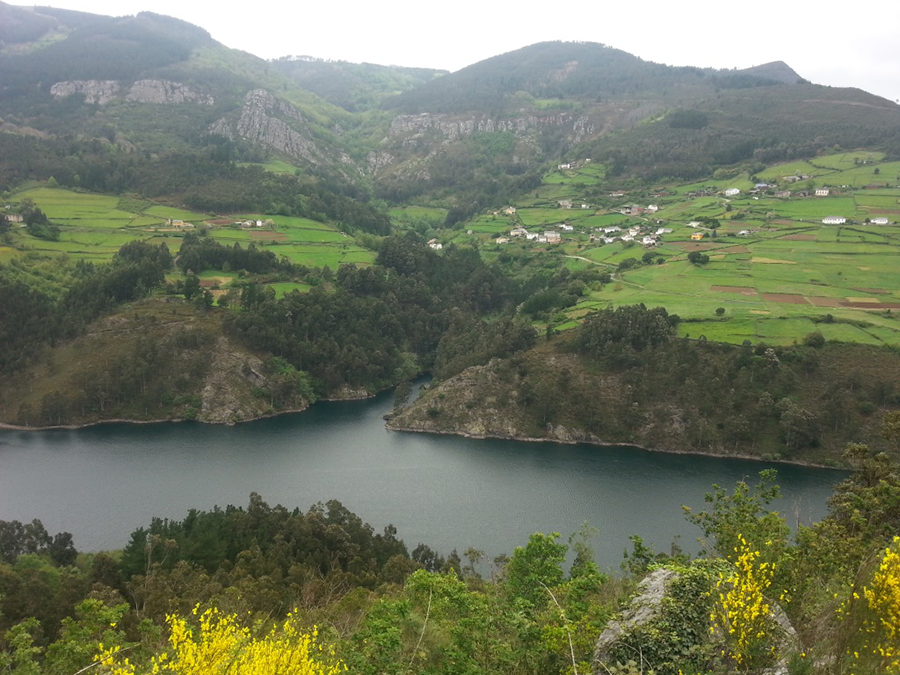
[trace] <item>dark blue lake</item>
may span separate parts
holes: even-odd
[[[444,553],[473,546],[492,556],[510,552],[535,532],[560,532],[565,538],[586,520],[599,531],[594,543],[601,568],[616,568],[633,534],[666,551],[675,537],[686,550],[697,550],[699,531],[684,519],[681,505],[701,508],[714,483],[731,488],[738,479],[755,482],[759,471],[772,465],[756,462],[646,452],[632,448],[604,448],[387,432],[381,417],[391,408],[392,398],[386,393],[372,400],[318,404],[306,412],[229,427],[189,423],[141,425],[111,424],[76,431],[0,432],[0,520],[40,518],[50,532],[71,531],[80,550],[123,548],[133,530],[150,522],[151,516],[182,518],[189,508],[205,509],[232,504],[246,506],[251,492],[259,492],[266,502],[305,510],[318,501],[337,499],[378,530],[391,523],[411,548],[421,541]],[[831,488],[847,474],[831,470],[777,466],[784,498],[777,504],[792,525],[822,518]]]

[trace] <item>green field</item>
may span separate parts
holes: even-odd
[[[900,218],[900,163],[884,161],[881,153],[849,152],[769,167],[755,176],[778,186],[767,194],[749,194],[754,185],[747,174],[727,179],[656,187],[665,189],[667,195],[631,190],[612,204],[659,205],[659,212],[626,217],[608,208],[591,209],[588,214],[548,207],[556,198],[581,203],[581,190],[593,195],[611,193],[599,176],[595,185],[577,184],[570,178],[574,171],[550,172],[531,203],[520,200],[516,217],[529,231],[539,232],[567,218],[575,231],[563,234],[562,248],[573,268],[591,265],[614,273],[613,282],[592,290],[566,312],[569,320],[554,319],[555,329],[566,327],[598,308],[643,302],[649,306],[663,306],[682,318],[679,335],[736,343],[745,341],[789,344],[818,329],[829,340],[900,346],[900,225],[868,225],[865,218]],[[597,228],[613,225],[627,228],[641,225],[647,233],[658,225],[672,230],[653,251],[666,262],[617,271],[618,264],[630,259],[640,261],[647,249],[637,243],[629,246],[588,241]],[[817,187],[834,186],[837,193],[827,197],[774,198],[774,190],[807,190],[807,180],[787,184],[783,176],[809,175]],[[684,225],[701,217],[717,218],[721,224],[715,239],[709,230],[699,243],[690,240],[699,230]],[[496,249],[484,237],[499,231],[477,220],[470,227],[488,251]],[[548,246],[524,241],[514,242],[518,255],[541,256]],[[697,248],[711,259],[699,267],[687,261],[687,253]],[[844,226],[823,225],[820,220],[835,214],[849,219]],[[742,189],[741,194],[726,200],[720,192],[732,186]],[[689,199],[686,195],[705,189],[716,189],[718,193]],[[740,230],[750,230],[749,236],[736,236]],[[726,310],[721,317],[716,314],[717,307]],[[872,188],[872,183],[892,186]]]
[[[47,187],[30,187],[12,195],[8,200],[14,204],[30,198],[60,229],[59,241],[51,241],[35,238],[21,228],[13,228],[10,247],[0,248],[0,264],[30,252],[52,255],[65,255],[72,259],[107,263],[122,245],[136,239],[165,244],[176,255],[184,233],[170,226],[169,220],[181,220],[194,226],[194,231],[204,226],[212,237],[227,245],[238,243],[242,246],[254,245],[309,267],[329,266],[333,269],[344,263],[373,264],[375,253],[359,246],[353,237],[339,231],[335,226],[305,218],[256,214],[239,214],[226,218],[211,219],[209,215],[179,209],[134,198],[101,195]],[[274,225],[250,229],[242,228],[238,223],[246,219],[272,221]],[[307,290],[302,284],[275,284],[277,293],[282,294],[294,289]],[[442,220],[446,212],[440,209],[426,210]],[[212,276],[222,276],[222,273],[211,272]]]

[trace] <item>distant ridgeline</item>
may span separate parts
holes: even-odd
[[[697,177],[736,163],[778,161],[809,156],[832,146],[877,148],[896,156],[900,151],[900,109],[892,103],[859,90],[823,87],[807,83],[782,61],[737,71],[659,65],[597,43],[545,42],[487,59],[456,72],[291,58],[268,62],[216,43],[203,28],[151,13],[114,18],[47,8],[26,9],[0,3],[0,117],[5,138],[0,146],[0,185],[10,187],[23,180],[55,177],[63,184],[108,191],[138,191],[211,210],[248,209],[251,202],[273,210],[292,208],[288,194],[271,195],[272,187],[255,175],[223,176],[223,169],[186,171],[184,165],[210,154],[219,160],[263,164],[281,162],[324,180],[329,190],[360,197],[372,194],[396,203],[426,196],[469,215],[479,208],[499,206],[536,187],[547,163],[569,154],[608,163],[611,173],[648,179]],[[179,179],[164,181],[165,167]]]

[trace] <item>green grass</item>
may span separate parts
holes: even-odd
[[[874,182],[900,184],[900,163],[886,163],[881,154],[856,152],[773,166],[757,174],[760,179],[775,183],[784,176],[806,174],[814,178],[816,185],[846,185],[839,194],[825,198],[755,198],[745,193],[730,200],[730,212],[719,195],[689,199],[684,194],[702,188],[751,187],[749,176],[666,187],[670,194],[657,198],[633,189],[615,203],[659,204],[661,210],[652,216],[673,230],[655,252],[666,260],[666,264],[642,266],[617,274],[613,282],[589,293],[567,312],[572,322],[599,308],[642,302],[649,306],[664,306],[684,319],[678,334],[736,343],[746,340],[789,344],[818,329],[831,341],[900,345],[900,310],[878,311],[879,303],[850,308],[839,303],[868,301],[900,303],[900,226],[864,225],[865,217],[900,215],[900,187],[863,189]],[[519,208],[518,216],[533,232],[569,217],[576,228],[648,223],[648,218],[629,218],[600,209],[578,219],[569,216],[577,212],[547,208],[556,197],[578,202],[578,187],[570,184],[568,172],[552,172],[538,191],[533,208]],[[638,245],[624,249],[621,244],[590,246],[582,233],[575,244],[564,244],[564,251],[592,262],[569,260],[568,266],[598,264],[610,272],[625,258],[641,259],[645,249]],[[701,215],[720,219],[719,238],[702,240],[710,262],[699,268],[686,260],[694,230],[683,225]],[[841,226],[823,226],[821,218],[838,214],[860,223]],[[518,244],[517,255],[541,255],[531,243]],[[597,182],[590,194],[606,194],[613,189]],[[806,181],[780,186],[794,190],[806,189]],[[749,295],[729,291],[728,287],[750,288]],[[741,228],[755,231],[750,237],[736,237]],[[715,316],[716,307],[726,308],[724,318]],[[836,322],[822,322],[829,313]]]
[[[33,186],[12,195],[11,201],[16,202],[26,198],[33,200],[61,229],[59,241],[45,241],[32,237],[18,227],[10,235],[15,246],[3,250],[3,260],[8,260],[27,251],[68,255],[73,258],[100,262],[109,261],[117,250],[127,242],[137,239],[166,244],[173,253],[180,249],[182,232],[157,232],[170,219],[179,219],[201,226],[208,217],[204,214],[191,212],[127,196],[121,197],[78,192],[65,189]],[[376,254],[359,246],[352,237],[340,232],[335,226],[301,217],[269,216],[262,214],[240,214],[229,219],[232,223],[225,225],[207,224],[211,237],[227,245],[238,243],[245,247],[252,242],[292,261],[315,267],[328,265],[334,268],[343,263],[372,264]],[[250,219],[274,221],[274,226],[250,230],[237,227],[232,222]],[[427,213],[443,218],[444,210],[413,207],[415,214]]]

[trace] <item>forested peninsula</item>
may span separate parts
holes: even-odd
[[[842,449],[848,442],[865,442],[893,455],[900,440],[895,392],[900,385],[900,355],[895,350],[862,345],[827,344],[819,334],[810,334],[803,343],[787,347],[747,344],[739,346],[672,337],[677,319],[661,308],[626,306],[599,312],[577,330],[545,340],[533,348],[471,368],[435,384],[409,406],[400,405],[389,417],[388,428],[399,430],[572,443],[639,445],[647,450],[754,458],[803,464],[839,466]]]

